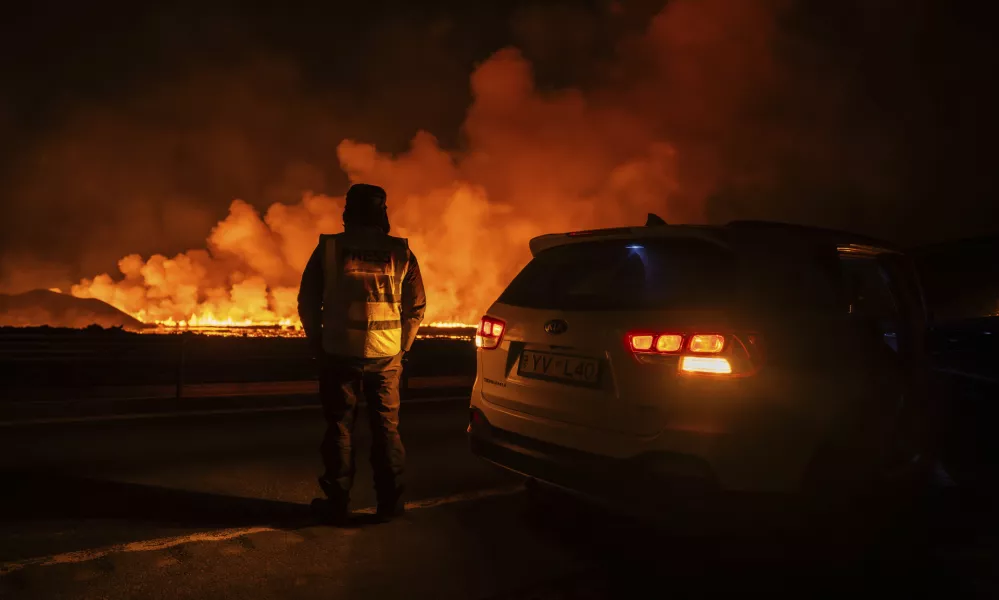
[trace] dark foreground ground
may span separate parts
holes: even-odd
[[[464,434],[467,406],[459,401],[405,405],[402,416],[410,457],[410,512],[403,520],[381,525],[363,523],[363,509],[373,504],[369,470],[362,459],[354,505],[362,520],[356,528],[337,529],[312,525],[306,505],[316,492],[317,446],[322,430],[319,411],[307,407],[296,411],[5,428],[0,439],[0,464],[4,482],[0,508],[0,598],[592,598],[714,595],[820,597],[877,596],[996,597],[999,538],[988,500],[955,490],[942,491],[909,519],[891,510],[864,528],[870,535],[854,535],[859,519],[830,523],[825,532],[806,536],[802,530],[782,531],[761,523],[732,534],[695,526],[661,530],[553,497],[554,504],[541,513],[529,511],[519,479],[501,473],[468,455]],[[747,519],[734,509],[713,524],[731,519],[745,525]],[[357,424],[362,453],[367,447],[366,422]]]
[[[323,426],[314,391],[314,367],[301,340],[210,339],[99,333],[28,335],[13,331],[0,337],[0,579],[0,598],[599,598],[720,595],[810,597],[999,597],[999,530],[994,489],[999,389],[995,377],[996,324],[973,324],[937,331],[934,357],[945,408],[942,423],[947,468],[959,487],[936,489],[912,509],[890,504],[871,516],[824,520],[819,528],[798,526],[783,504],[765,504],[766,511],[747,511],[745,502],[730,503],[695,519],[682,503],[661,516],[670,526],[654,527],[549,495],[547,510],[531,510],[520,481],[474,459],[466,446],[467,386],[474,373],[474,350],[468,341],[422,340],[412,354],[401,420],[410,459],[410,513],[402,520],[381,526],[364,521],[374,502],[367,463],[361,459],[354,503],[361,522],[344,530],[315,526],[308,512],[320,468],[317,449]],[[362,458],[368,445],[367,424],[361,420],[357,429]]]

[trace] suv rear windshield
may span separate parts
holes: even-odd
[[[734,259],[728,251],[704,241],[684,239],[651,239],[627,240],[616,239],[569,244],[555,247],[540,253],[518,274],[498,300],[502,303],[527,308],[572,310],[634,310],[672,308],[716,308],[726,305],[732,297],[735,284]]]

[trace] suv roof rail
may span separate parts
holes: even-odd
[[[806,225],[774,221],[756,220],[736,220],[727,223],[725,227],[740,229],[773,229],[832,238],[837,243],[853,243],[879,247],[887,249],[894,249],[896,245],[883,240],[860,234],[839,230]]]

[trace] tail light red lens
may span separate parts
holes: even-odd
[[[742,377],[753,375],[759,370],[763,358],[758,337],[754,335],[690,333],[650,333],[643,331],[626,334],[626,345],[639,361],[646,364],[663,364],[669,355],[678,356],[677,368],[683,374],[697,374]]]
[[[690,351],[696,353],[719,353],[723,350],[725,343],[725,336],[714,334],[696,334],[690,337],[689,348]]]
[[[629,334],[627,338],[629,347],[632,351],[645,352],[651,351],[656,336],[643,334]]]
[[[658,336],[656,343],[656,352],[671,353],[679,351],[681,349],[683,341],[683,336],[676,334],[666,334]]]
[[[494,349],[498,347],[506,328],[504,321],[489,316],[485,316],[481,320],[476,334],[475,341],[476,347],[486,350]]]
[[[655,334],[640,332],[626,334],[626,345],[632,352],[641,353],[649,353],[662,354],[675,353],[681,349],[683,342],[683,336],[679,334]]]

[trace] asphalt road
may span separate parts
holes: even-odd
[[[341,530],[312,524],[306,504],[316,495],[317,448],[323,427],[319,411],[308,408],[292,411],[7,428],[0,435],[0,511],[0,598],[591,598],[664,596],[745,595],[841,597],[845,594],[959,597],[996,596],[997,538],[990,501],[968,497],[938,497],[914,512],[888,511],[868,522],[853,519],[808,532],[756,523],[737,532],[707,528],[660,529],[551,495],[547,509],[531,511],[519,481],[469,456],[465,439],[466,405],[446,402],[403,406],[403,434],[409,453],[410,511],[404,518],[382,526],[364,522],[363,513],[374,504],[366,462],[361,459],[353,507],[361,514],[359,525]],[[367,447],[366,422],[357,427],[363,457]]]

